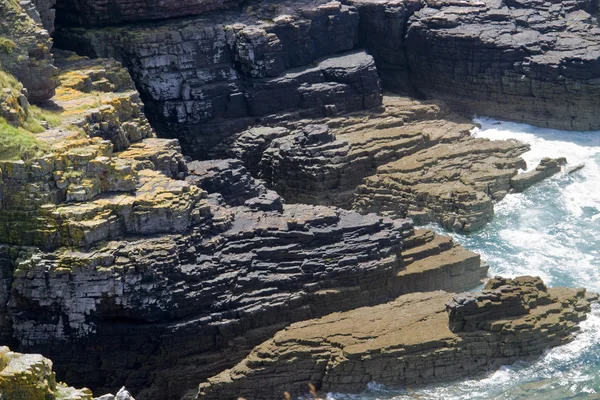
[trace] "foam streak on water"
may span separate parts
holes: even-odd
[[[482,126],[473,132],[474,136],[498,140],[515,138],[531,145],[531,151],[524,155],[529,170],[535,168],[542,157],[567,157],[568,169],[584,163],[583,169],[570,174],[563,172],[520,194],[510,194],[495,207],[496,213],[494,221],[481,231],[470,235],[453,234],[455,240],[471,250],[478,252],[491,265],[490,273],[509,277],[527,274],[540,276],[551,286],[585,287],[593,291],[600,291],[600,132],[577,133],[537,128],[526,125],[483,119],[475,120]],[[468,400],[499,399],[555,400],[562,399],[600,399],[600,308],[595,308],[591,316],[582,326],[582,333],[570,344],[552,350],[538,361],[504,367],[484,378],[433,386],[412,391],[387,389],[373,384],[367,392],[354,396],[331,394],[328,400],[375,400],[444,399]]]

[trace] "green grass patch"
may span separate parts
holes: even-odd
[[[14,88],[19,90],[19,92],[22,88],[22,86],[18,80],[13,76],[1,70],[0,71],[0,88]]]
[[[2,52],[6,54],[11,54],[17,47],[16,43],[13,41],[5,37],[0,36],[0,52]]]
[[[62,124],[62,117],[60,113],[44,109],[37,106],[31,105],[28,111],[28,119],[25,121],[24,128],[34,133],[38,133],[44,131],[45,127],[40,123],[45,121],[49,128],[56,128]]]
[[[16,160],[21,159],[26,160],[44,153],[45,146],[38,141],[33,133],[23,128],[10,125],[4,118],[0,118],[0,160]]]

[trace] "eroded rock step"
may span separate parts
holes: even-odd
[[[500,278],[491,279],[481,293],[454,295],[443,292],[417,293],[400,297],[391,303],[332,314],[319,319],[293,324],[253,350],[247,358],[233,368],[216,375],[200,385],[198,399],[227,399],[241,396],[248,399],[279,399],[285,391],[295,395],[307,393],[309,382],[323,392],[360,392],[372,381],[388,385],[417,385],[469,376],[523,359],[539,356],[547,349],[570,341],[578,330],[578,322],[584,320],[592,302],[599,296],[586,294],[585,289],[547,288],[539,278],[521,277],[513,280]]]
[[[493,214],[493,203],[503,198],[510,191],[522,191],[534,183],[559,172],[565,160],[544,160],[534,171],[518,175],[519,170],[527,167],[521,156],[530,147],[514,140],[496,141],[472,137],[470,133],[475,126],[467,120],[451,112],[444,102],[417,101],[403,96],[384,95],[382,107],[338,117],[285,122],[276,127],[261,126],[252,128],[231,137],[213,150],[213,156],[223,155],[240,159],[253,174],[262,179],[288,201],[342,206],[364,212],[375,212],[397,218],[411,218],[418,224],[436,222],[448,229],[458,231],[475,231],[491,221]]]
[[[0,393],[5,399],[52,400],[92,400],[92,392],[88,389],[76,389],[68,386],[63,383],[57,383],[55,374],[52,370],[53,365],[51,361],[38,354],[24,354],[13,352],[7,347],[1,345],[0,350]]]

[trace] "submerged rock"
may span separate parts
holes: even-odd
[[[513,280],[498,278],[490,280],[482,292],[457,295],[442,292],[418,293],[402,296],[391,303],[332,314],[322,318],[293,324],[253,350],[248,357],[236,366],[209,379],[200,385],[197,399],[221,399],[243,397],[249,399],[279,399],[285,391],[296,395],[308,392],[309,383],[322,392],[360,392],[372,381],[387,385],[415,385],[469,376],[523,359],[539,356],[547,349],[570,341],[578,330],[578,323],[584,319],[598,295],[586,294],[585,289],[547,288],[539,278],[521,277]]]

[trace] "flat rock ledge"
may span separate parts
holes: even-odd
[[[540,278],[526,276],[513,279],[492,278],[481,292],[454,295],[441,291],[404,295],[389,303],[330,315],[317,319],[293,324],[253,350],[246,360],[199,385],[198,399],[280,399],[285,391],[294,395],[307,392],[310,384],[322,392],[360,392],[372,381],[387,385],[417,385],[474,375],[490,369],[540,355],[547,349],[571,341],[598,295],[586,293],[585,289],[547,288]]]

